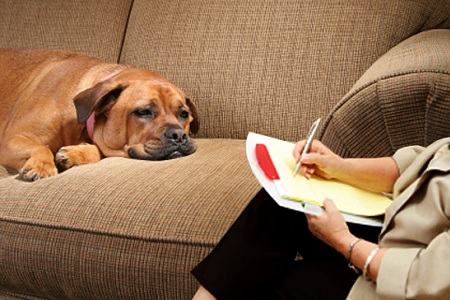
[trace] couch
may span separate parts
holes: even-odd
[[[59,0],[0,0],[0,47],[22,47],[63,49],[83,52],[106,60],[149,69],[162,75],[183,89],[198,106],[200,117],[200,130],[194,137],[199,148],[192,156],[166,161],[141,161],[124,158],[107,158],[95,164],[76,167],[54,177],[28,183],[3,168],[0,183],[0,299],[190,299],[199,285],[188,271],[210,252],[242,210],[261,187],[250,170],[245,153],[245,138],[250,131],[294,142],[305,137],[312,122],[319,117],[323,118],[318,138],[339,154],[348,157],[392,155],[398,148],[413,144],[426,145],[450,133],[450,0],[375,0],[364,2],[357,0],[279,0],[190,0]]]

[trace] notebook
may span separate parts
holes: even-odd
[[[383,215],[387,207],[392,202],[390,198],[383,194],[370,191],[359,188],[334,180],[328,180],[314,176],[308,179],[300,174],[294,177],[293,175],[296,163],[294,160],[292,153],[295,144],[266,136],[253,133],[250,133],[247,139],[247,155],[253,171],[264,188],[271,190],[272,194],[275,191],[281,199],[300,203],[301,205],[286,205],[303,211],[307,203],[308,204],[321,207],[323,199],[328,198],[333,200],[339,210],[347,215],[356,216],[357,223],[372,222],[371,218]],[[279,177],[279,182],[269,179],[265,176],[260,164],[257,162],[255,154],[251,155],[251,151],[255,151],[256,145],[261,143],[265,145],[269,153],[270,157]],[[382,222],[377,218],[375,221],[379,226]],[[364,220],[357,218],[361,216]]]

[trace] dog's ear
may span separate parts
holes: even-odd
[[[93,87],[85,90],[76,95],[74,99],[74,103],[76,108],[78,124],[84,124],[94,110],[100,113],[107,111],[113,106],[119,97],[122,92],[127,86],[123,84],[118,83],[113,80],[107,80],[97,84]]]
[[[194,134],[196,134],[199,130],[199,125],[200,125],[199,121],[197,108],[195,104],[190,98],[186,98],[186,103],[188,106],[192,115],[193,119],[193,120],[190,124],[190,131]]]

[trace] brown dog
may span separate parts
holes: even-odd
[[[73,166],[99,161],[103,157],[116,156],[150,160],[163,160],[188,155],[194,152],[196,148],[188,134],[198,132],[198,118],[196,106],[181,90],[163,78],[152,72],[123,65],[109,63],[78,53],[59,51],[12,49],[0,49],[0,163],[18,171],[25,180],[31,181],[54,175]]]

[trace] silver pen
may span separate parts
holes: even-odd
[[[321,118],[318,118],[312,125],[309,131],[307,138],[306,144],[302,152],[301,157],[309,151],[310,148],[316,132],[321,120]],[[295,177],[301,167],[301,158],[295,169],[293,177]]]

